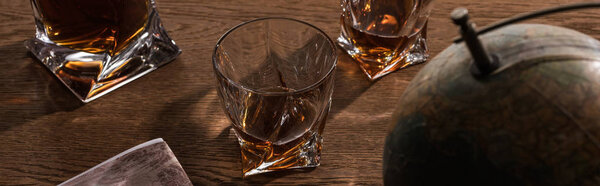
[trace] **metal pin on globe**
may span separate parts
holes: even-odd
[[[486,75],[490,73],[494,70],[498,68],[498,62],[489,56],[479,40],[478,35],[475,29],[475,24],[469,21],[468,9],[463,8],[456,8],[451,14],[451,18],[456,25],[460,26],[460,32],[474,60],[473,66],[470,71],[476,76],[482,76]]]

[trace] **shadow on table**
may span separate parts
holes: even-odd
[[[151,129],[149,132],[152,138],[163,138],[168,144],[194,185],[206,185],[200,182],[206,180],[222,179],[230,180],[230,176],[235,175],[240,160],[239,147],[236,141],[229,138],[229,133],[230,127],[226,127],[215,139],[211,137],[216,130],[221,132],[220,126],[225,124],[215,125],[215,117],[211,117],[217,115],[223,112],[218,99],[206,99],[206,97],[214,93],[214,88],[200,87],[201,90],[194,90],[193,93],[185,95],[165,105],[158,113],[156,117],[152,122],[147,124]],[[220,176],[215,178],[215,173]]]
[[[190,140],[193,139],[204,139],[206,135],[205,134],[207,130],[204,118],[198,117],[197,110],[194,109],[196,104],[199,104],[200,100],[206,96],[212,89],[203,89],[205,90],[193,91],[194,93],[184,96],[169,103],[162,109],[158,113],[152,123],[146,124],[153,129],[150,133],[152,138],[163,138],[171,147],[173,151],[181,149],[199,148],[196,140]]]
[[[348,106],[351,104],[375,83],[369,80],[353,59],[347,54],[343,50],[338,49],[338,60],[335,81],[335,86],[332,101],[332,106],[329,118],[333,117],[344,110]]]
[[[22,42],[17,42],[9,45],[0,46],[0,54],[4,54],[0,58],[0,98],[0,114],[1,118],[0,125],[0,132],[34,119],[57,112],[74,110],[84,105],[81,101],[74,96],[43,64],[27,51]]]

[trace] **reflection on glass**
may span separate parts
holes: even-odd
[[[291,168],[315,167],[319,165],[322,146],[322,133],[329,110],[333,88],[334,70],[337,60],[336,49],[332,41],[320,30],[306,23],[290,19],[276,18],[267,18],[244,23],[227,32],[219,41],[215,50],[213,61],[218,84],[218,91],[226,113],[232,122],[233,128],[241,146],[243,172],[244,176]]]
[[[338,38],[338,44],[351,56],[358,62],[361,68],[371,80],[377,79],[398,69],[404,68],[411,65],[421,63],[426,61],[428,57],[428,53],[426,43],[426,27],[431,7],[431,0],[342,0],[342,4],[343,12],[341,18],[341,34]]]
[[[179,49],[162,28],[153,0],[31,0],[35,18],[37,32],[36,37],[25,42],[26,47],[43,63],[70,89],[84,102],[90,101],[126,83],[143,75],[172,60],[180,53]]]

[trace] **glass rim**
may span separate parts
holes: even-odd
[[[291,95],[305,92],[313,89],[323,83],[326,79],[332,75],[336,68],[338,59],[337,50],[336,46],[331,38],[323,31],[317,27],[307,22],[291,18],[281,17],[263,17],[244,22],[237,25],[231,28],[222,35],[217,42],[213,51],[212,58],[213,65],[213,69],[217,75],[226,80],[230,84],[241,89],[261,94],[274,95]],[[314,83],[300,89],[288,92],[271,92],[253,89],[242,85],[225,76],[222,72],[219,66],[216,61],[217,61],[216,57],[217,51],[220,46],[222,41],[231,33],[241,27],[250,23],[261,21],[265,20],[282,20],[291,21],[303,24],[308,26],[314,29],[324,36],[328,42],[330,46],[334,51],[333,53],[335,57],[331,66],[328,72],[320,79]]]

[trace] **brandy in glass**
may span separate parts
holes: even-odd
[[[218,42],[213,55],[213,63],[218,83],[218,92],[226,114],[232,122],[233,128],[241,147],[243,176],[247,176],[267,172],[295,168],[315,167],[319,165],[322,146],[322,134],[330,106],[334,83],[334,71],[337,60],[335,45],[324,32],[307,23],[291,19],[281,18],[265,18],[247,22],[237,26],[226,33]]]
[[[88,102],[101,96],[145,74],[174,59],[181,51],[169,37],[163,28],[157,13],[154,0],[30,0],[34,12],[36,27],[36,37],[25,42],[25,46],[79,98],[84,102]]]
[[[428,49],[426,43],[426,27],[431,8],[431,0],[342,0],[341,33],[337,40],[339,45],[354,59],[356,60],[365,74],[372,80],[377,79],[396,70],[427,61],[428,55]]]

